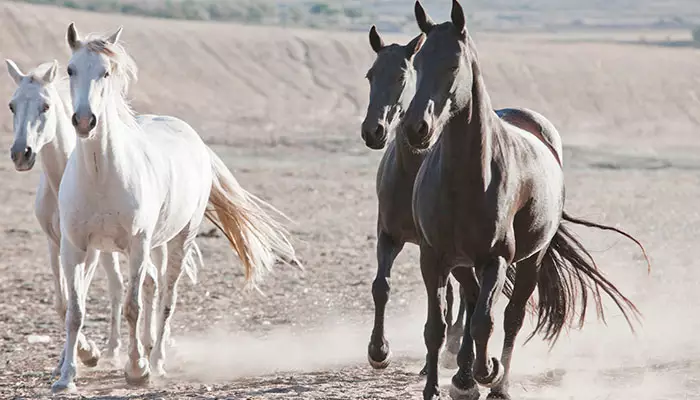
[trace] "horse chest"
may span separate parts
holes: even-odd
[[[62,227],[63,231],[74,245],[83,250],[94,248],[103,251],[124,251],[128,246],[131,234],[127,228],[132,226],[134,218],[131,214],[115,208],[104,207],[100,209],[88,207],[82,209],[78,208],[63,212]]]

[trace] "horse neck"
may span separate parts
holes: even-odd
[[[410,146],[401,128],[401,120],[405,111],[409,108],[410,103],[416,92],[416,75],[411,61],[407,60],[406,70],[404,78],[404,86],[401,94],[399,98],[400,114],[397,122],[394,126],[394,134],[397,148],[396,157],[397,162],[405,172],[416,174],[424,157],[420,154],[415,152]]]
[[[450,174],[457,177],[462,181],[478,182],[481,188],[485,191],[491,180],[491,164],[493,157],[493,153],[498,137],[494,133],[497,128],[499,121],[494,111],[478,66],[476,61],[471,64],[473,75],[471,93],[471,99],[465,107],[457,111],[447,122],[441,138],[441,151],[444,156],[442,160],[451,166],[445,169]]]
[[[66,166],[69,157],[76,145],[76,135],[68,114],[68,110],[64,100],[56,89],[50,91],[51,101],[54,105],[53,109],[56,117],[56,122],[54,139],[42,147],[39,155],[42,165],[43,173],[47,178],[48,183],[54,193],[58,193],[58,188]]]
[[[81,162],[85,174],[94,184],[101,183],[109,184],[108,180],[112,176],[114,171],[124,171],[123,165],[119,164],[124,162],[123,147],[123,141],[129,132],[128,124],[121,120],[117,105],[118,100],[108,99],[102,115],[98,116],[98,123],[95,129],[94,138],[79,140],[76,149],[76,156]]]

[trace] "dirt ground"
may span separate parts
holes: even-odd
[[[418,375],[425,349],[421,339],[426,308],[415,248],[408,245],[395,264],[387,327],[395,361],[386,371],[373,371],[365,360],[373,310],[370,289],[376,266],[374,253],[376,206],[374,176],[381,153],[366,149],[358,136],[368,89],[362,78],[373,57],[365,35],[166,21],[89,14],[0,2],[0,56],[13,58],[25,69],[56,57],[65,66],[67,51],[63,41],[67,23],[74,20],[82,32],[111,30],[122,23],[126,40],[142,72],[132,91],[137,111],[178,115],[194,125],[247,189],[271,202],[296,221],[290,227],[307,272],[280,267],[261,285],[266,297],[243,292],[243,271],[222,237],[199,237],[205,261],[197,286],[183,282],[172,327],[176,344],[168,361],[169,377],[140,390],[125,386],[120,367],[82,368],[77,383],[81,397],[100,399],[232,398],[240,399],[419,399],[423,382]],[[700,60],[697,50],[593,42],[562,42],[546,36],[475,35],[494,106],[525,106],[543,112],[559,127],[565,146],[568,210],[575,215],[623,227],[645,243],[654,264],[650,275],[636,248],[618,237],[589,230],[577,230],[602,267],[641,310],[645,319],[634,336],[611,308],[607,327],[591,319],[582,332],[570,331],[551,351],[539,338],[515,350],[513,393],[514,399],[700,399],[700,342],[694,332],[698,330],[700,265],[696,258],[700,224],[700,167],[698,131],[700,124]],[[19,175],[8,158],[0,159],[0,361],[0,398],[50,399],[50,372],[57,361],[65,333],[51,306],[53,296],[45,240],[32,211],[39,170]],[[89,293],[85,334],[102,346],[107,342],[108,310],[105,276],[100,270]],[[9,115],[2,107],[0,149],[8,149],[12,140]],[[0,77],[0,92],[8,100],[13,89],[10,79]],[[28,335],[47,335],[49,343],[29,343]],[[451,371],[442,371],[447,390]]]

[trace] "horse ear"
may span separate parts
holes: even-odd
[[[384,41],[383,40],[378,33],[375,25],[373,25],[370,30],[369,34],[369,38],[372,49],[377,53],[385,47]]]
[[[72,21],[68,27],[67,36],[67,40],[68,44],[72,51],[77,51],[81,46],[81,42],[75,25]]]
[[[42,79],[44,83],[48,84],[53,82],[57,74],[58,66],[58,62],[54,59],[51,65],[45,73]]]
[[[412,40],[405,46],[406,52],[406,58],[409,59],[413,57],[420,49],[425,39],[425,34],[422,33]]]
[[[466,22],[463,8],[462,7],[458,0],[453,0],[452,6],[451,17],[453,25],[457,28],[457,30],[461,33],[465,32]]]
[[[107,42],[112,44],[116,44],[118,41],[122,32],[123,28],[121,25],[115,32],[106,39]]]
[[[11,60],[10,59],[6,59],[5,61],[7,66],[8,72],[10,76],[14,81],[18,86],[22,80],[25,76],[21,71],[17,65]]]
[[[415,4],[414,11],[417,23],[420,29],[423,33],[428,34],[432,29],[435,25],[434,21],[427,14],[422,6],[418,0],[417,0]]]

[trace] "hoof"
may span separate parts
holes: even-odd
[[[487,397],[487,399],[496,400],[511,400],[511,398],[508,394],[499,392],[495,392],[491,391]]]
[[[139,367],[132,369],[134,370],[129,372],[128,363],[124,373],[125,379],[128,385],[133,386],[144,386],[148,385],[150,381],[150,377],[151,373],[149,364],[147,359],[142,358],[138,362]]]
[[[77,388],[74,382],[63,382],[59,380],[52,384],[51,390],[53,394],[72,394],[77,392]]]
[[[167,373],[164,367],[164,363],[160,362],[161,363],[152,363],[154,366],[152,373],[154,377],[163,378],[167,376]]]
[[[474,379],[480,384],[485,387],[490,388],[496,386],[500,383],[503,378],[504,374],[504,370],[502,365],[498,359],[492,356],[492,371],[486,376],[479,376],[478,374],[474,374]]]
[[[459,367],[457,360],[457,354],[451,352],[447,349],[445,349],[442,354],[440,358],[440,364],[442,368],[453,370]]]
[[[130,386],[139,387],[143,387],[148,385],[150,381],[150,372],[151,371],[147,372],[143,375],[138,377],[133,377],[129,376],[126,372],[124,373],[125,379],[128,385]]]
[[[79,350],[79,357],[81,360],[82,364],[86,366],[91,368],[97,366],[101,355],[99,350],[97,346],[94,341],[89,341],[89,346],[90,346],[89,350]]]
[[[457,387],[453,383],[450,388],[449,392],[450,396],[453,400],[479,400],[480,394],[478,387],[476,385],[470,388],[466,389],[461,389]]]
[[[92,368],[97,366],[100,359],[99,355],[86,359],[81,359],[82,364],[87,367]]]
[[[368,354],[368,360],[370,365],[375,369],[386,369],[391,363],[391,352],[389,351],[383,361],[378,361],[373,359],[371,354]]]
[[[379,347],[371,342],[368,346],[368,360],[373,369],[385,369],[390,365],[391,361],[391,351],[387,342],[384,339]]]

